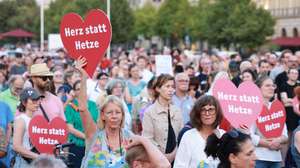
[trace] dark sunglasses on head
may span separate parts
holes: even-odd
[[[47,79],[52,80],[53,78],[53,76],[37,76],[44,81],[47,81]]]
[[[239,132],[236,130],[234,129],[226,133],[232,138],[237,138],[239,136]]]

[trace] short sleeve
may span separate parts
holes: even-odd
[[[72,112],[73,111],[72,107],[68,104],[65,109],[65,114],[66,120],[68,124],[73,124],[73,122],[71,122],[75,120],[74,119]]]

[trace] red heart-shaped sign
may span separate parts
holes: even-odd
[[[93,9],[88,12],[84,21],[82,20],[81,16],[75,13],[69,13],[64,16],[61,21],[60,28],[60,35],[64,46],[67,50],[69,54],[72,58],[76,59],[80,56],[86,57],[87,61],[87,66],[83,67],[91,78],[101,59],[104,55],[110,43],[112,34],[110,21],[106,15],[103,11],[97,9]]]
[[[279,100],[275,100],[271,105],[270,110],[265,106],[263,108],[261,113],[256,122],[257,126],[257,127],[263,135],[264,137],[269,138],[275,138],[281,136],[284,128],[284,126],[286,119],[286,112],[283,104]]]
[[[40,115],[36,115],[38,116],[33,117],[30,122],[29,125],[29,135],[32,145],[41,153],[53,154],[54,146],[57,144],[61,144],[66,143],[68,135],[66,122],[62,119],[58,117],[57,117],[53,119],[48,123],[46,119],[42,116]]]
[[[244,125],[248,126],[250,128],[251,125],[254,124],[261,111],[263,104],[263,100],[262,95],[260,90],[254,83],[249,81],[241,83],[237,89],[234,84],[228,79],[218,79],[213,87],[213,94],[219,101],[222,108],[224,117],[228,120],[233,127],[238,128]]]

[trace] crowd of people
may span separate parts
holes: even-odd
[[[272,52],[258,53],[252,55],[248,58],[244,58],[237,53],[229,55],[209,54],[204,52],[200,55],[195,55],[190,50],[166,49],[159,53],[153,50],[148,51],[138,48],[131,51],[115,50],[111,58],[103,57],[92,78],[89,78],[84,68],[88,62],[83,56],[73,61],[64,49],[57,50],[56,56],[48,56],[25,47],[19,47],[20,51],[13,56],[5,55],[0,55],[0,167],[13,167],[17,168],[40,167],[66,167],[63,162],[50,156],[39,154],[30,141],[29,132],[29,123],[34,116],[39,115],[50,121],[57,116],[67,122],[68,136],[68,142],[75,143],[67,151],[73,154],[67,159],[72,163],[72,167],[84,168],[103,167],[107,168],[132,167],[136,168],[141,167],[208,168],[261,168],[300,167],[300,128],[299,124],[300,114],[299,108],[300,90],[299,72],[300,58],[300,50],[294,53],[289,50],[283,50],[280,55]],[[251,127],[233,128],[223,116],[223,111],[218,99],[212,95],[212,88],[217,80],[222,78],[230,80],[238,87],[243,81],[250,81],[256,84],[263,96],[264,105],[269,108],[274,100],[279,100],[284,104],[286,112],[286,121],[281,135],[274,138],[265,138],[255,124]],[[163,74],[157,75],[155,55],[171,55],[172,60],[173,74]]]

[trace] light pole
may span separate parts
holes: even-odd
[[[41,37],[40,42],[40,51],[43,52],[44,50],[44,0],[41,0],[40,3],[41,3],[40,6],[40,37],[41,35],[40,39]]]
[[[110,17],[110,0],[107,0],[107,15],[109,20],[111,20]],[[109,60],[111,56],[110,47],[110,43],[107,50],[107,57]]]

